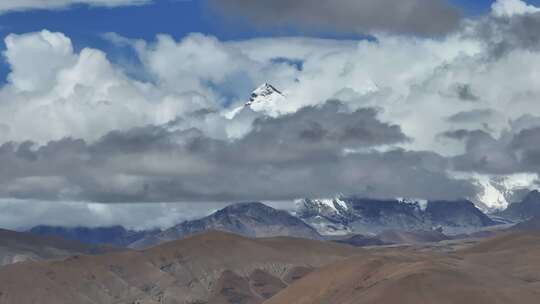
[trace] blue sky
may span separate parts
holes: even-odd
[[[157,34],[166,33],[177,39],[184,37],[187,33],[198,32],[215,36],[221,40],[236,40],[256,37],[279,36],[313,36],[335,38],[357,38],[361,36],[327,33],[307,33],[291,29],[270,30],[252,27],[241,22],[233,22],[225,20],[208,9],[205,1],[177,0],[156,0],[154,4],[141,6],[132,6],[111,8],[93,7],[82,5],[60,10],[39,10],[16,12],[0,15],[0,34],[2,38],[10,33],[25,33],[39,31],[43,29],[61,32],[71,38],[76,48],[93,47],[106,51],[109,56],[116,57],[129,58],[130,54],[120,49],[101,38],[101,34],[108,32],[114,32],[126,37],[142,39],[149,41],[153,40]],[[494,0],[449,0],[461,8],[465,15],[471,16],[483,14],[488,10]],[[1,59],[0,64],[0,82],[4,82],[7,71],[6,63]],[[540,4],[540,0],[529,0],[529,4]],[[0,50],[4,50],[4,45],[0,44]]]
[[[78,6],[63,10],[49,11],[42,10],[17,12],[0,15],[0,32],[4,35],[8,33],[22,33],[36,31],[46,28],[52,31],[61,31],[74,39],[76,43],[85,45],[100,43],[95,40],[99,33],[108,32],[116,32],[124,36],[149,40],[159,33],[166,33],[178,38],[190,32],[200,32],[214,35],[222,40],[239,39],[260,36],[306,34],[301,32],[283,31],[277,32],[256,30],[244,24],[233,24],[225,21],[208,10],[203,1],[177,0],[157,0],[155,4],[142,6],[109,8],[90,8],[86,6]],[[489,9],[493,0],[450,0],[456,5],[462,8],[466,15],[474,15],[481,14]],[[529,0],[530,4],[539,4],[540,0]]]

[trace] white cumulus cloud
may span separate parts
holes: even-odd
[[[0,90],[0,153],[12,160],[12,171],[20,174],[14,181],[10,176],[0,177],[7,187],[5,192],[29,197],[37,192],[84,199],[84,192],[111,202],[120,197],[126,201],[140,194],[159,194],[159,200],[170,201],[187,194],[198,200],[205,200],[205,195],[229,195],[232,201],[241,189],[242,199],[250,197],[252,189],[279,189],[287,195],[275,199],[290,199],[306,190],[292,187],[298,180],[313,179],[313,190],[329,183],[308,170],[316,165],[323,173],[334,172],[332,179],[342,185],[356,181],[393,181],[383,186],[385,191],[403,192],[411,188],[394,178],[396,171],[430,173],[416,176],[418,184],[439,180],[449,185],[452,171],[465,171],[462,177],[476,179],[481,174],[537,174],[535,147],[527,143],[536,139],[534,129],[540,127],[538,72],[540,68],[540,30],[524,26],[540,20],[535,12],[537,8],[520,1],[498,0],[489,15],[464,21],[456,31],[437,39],[381,34],[373,40],[344,40],[279,37],[238,41],[221,41],[214,37],[195,33],[178,40],[168,35],[159,35],[154,41],[132,40],[113,34],[104,36],[114,43],[133,47],[139,63],[135,73],[127,73],[123,63],[112,60],[101,50],[90,48],[75,51],[68,36],[47,31],[7,36],[4,55],[10,69],[6,84]],[[348,114],[370,107],[371,119],[400,131],[400,140],[384,141],[376,146],[342,146],[332,142],[333,155],[346,155],[342,168],[335,168],[336,160],[305,146],[290,129],[284,130],[286,123],[298,128],[303,140],[319,141],[326,136],[326,125],[309,117],[299,126],[293,123],[303,106],[322,106],[330,99],[339,99]],[[278,111],[286,116],[273,120],[245,110],[232,120],[223,115],[247,100],[252,89],[268,81],[282,91],[287,100]],[[293,159],[300,169],[292,170],[272,184],[255,184],[251,187],[238,187],[229,176],[236,171],[239,180],[245,179],[245,165],[250,161],[261,180],[284,173],[282,159]],[[79,167],[86,162],[108,174],[107,179],[100,179]],[[323,121],[335,127],[335,110],[318,113]],[[376,138],[380,131],[352,128],[349,132]],[[72,163],[51,156],[52,150],[70,155]],[[266,146],[272,140],[285,145],[278,153],[270,153],[277,145]],[[415,198],[426,194],[426,186],[414,192]],[[67,178],[66,167],[81,179]],[[436,194],[448,193],[443,184]],[[43,160],[55,161],[53,169]],[[193,178],[200,171],[204,171],[199,180]],[[207,178],[218,172],[222,178]],[[257,191],[257,195],[267,195],[271,192]],[[267,137],[255,136],[264,130]],[[24,145],[28,139],[36,144]],[[452,161],[459,155],[461,163]],[[502,205],[499,199],[493,205]]]
[[[494,15],[500,17],[508,17],[517,14],[523,14],[539,12],[540,9],[532,5],[527,4],[525,1],[519,0],[496,0],[492,5],[492,10]]]

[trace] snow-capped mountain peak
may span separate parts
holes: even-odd
[[[488,216],[475,207],[473,203],[467,200],[445,201],[430,201],[423,199],[412,199],[402,198],[385,200],[353,197],[341,197],[332,199],[305,199],[297,200],[294,215],[298,217],[316,229],[321,235],[332,236],[346,235],[354,233],[367,235],[380,233],[385,230],[424,231],[442,228],[446,233],[457,234],[467,231],[473,231],[496,224]]]
[[[335,198],[333,199],[301,199],[295,201],[296,207],[295,215],[304,220],[324,235],[346,235],[352,232],[346,225],[350,215],[349,207],[346,202],[339,198]]]
[[[280,98],[284,97],[281,91],[280,91],[270,84],[269,83],[265,83],[253,91],[248,102],[244,105],[249,106],[251,106],[258,103],[266,103],[276,98]]]
[[[286,99],[283,93],[272,85],[267,83],[265,83],[252,92],[249,101],[244,105],[247,107],[256,112],[262,112],[268,115],[273,116],[277,116],[281,113],[285,103]]]
[[[285,104],[286,98],[284,94],[274,86],[268,83],[264,83],[252,92],[248,101],[242,106],[236,108],[226,114],[227,118],[231,119],[243,110],[248,108],[256,112],[260,112],[270,116],[277,116],[281,114]]]

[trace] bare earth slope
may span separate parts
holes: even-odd
[[[409,250],[398,249],[369,257],[352,257],[324,267],[310,274],[270,299],[264,304],[283,304],[287,303],[304,304],[326,303],[339,304],[350,304],[375,303],[379,304],[402,303],[475,304],[514,303],[518,304],[537,303],[540,295],[540,234],[508,234],[486,241],[467,249],[449,254],[435,253],[415,253]]]
[[[260,303],[308,273],[315,268],[362,252],[352,247],[333,243],[299,239],[282,238],[272,239],[250,239],[222,232],[210,232],[188,237],[182,240],[164,244],[145,251],[129,251],[109,253],[98,256],[75,256],[64,261],[19,263],[0,268],[0,303],[80,304],[115,303]]]
[[[262,239],[251,239],[224,232],[208,232],[191,236],[143,251],[110,252],[100,255],[79,255],[62,260],[17,263],[0,268],[0,303],[79,304],[145,304],[149,303],[234,304],[355,304],[426,303],[449,304],[522,304],[537,303],[540,296],[540,234],[536,232],[503,232],[493,238],[485,240],[445,241],[439,244],[380,247],[361,249],[335,243],[285,237]]]

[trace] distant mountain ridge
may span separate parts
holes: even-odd
[[[105,252],[110,250],[108,248],[97,246],[92,246],[78,242],[55,237],[47,237],[34,235],[29,233],[12,231],[0,229],[0,266],[19,262],[32,261],[38,261],[52,259],[61,259],[76,254],[96,254]]]
[[[520,222],[528,220],[536,216],[540,216],[540,191],[536,190],[532,190],[521,202],[511,204],[508,208],[496,214],[497,215],[510,220]]]
[[[252,203],[242,203],[228,206],[206,217],[196,220],[183,222],[158,234],[144,238],[130,245],[131,248],[147,248],[165,242],[180,239],[186,236],[210,230],[215,230],[234,233],[242,236],[259,238],[262,237],[270,237],[283,236],[312,239],[320,239],[321,237],[315,229],[296,217],[285,211],[275,209],[258,202]]]
[[[328,200],[320,200],[304,199],[296,202],[297,206],[295,214],[300,218],[317,229],[320,234],[325,235],[366,234],[377,234],[386,230],[419,231],[427,231],[439,228],[448,233],[457,233],[463,230],[473,229],[495,225],[496,223],[469,201],[436,201],[408,200],[380,200],[356,198],[336,198]]]
[[[540,232],[540,216],[534,216],[526,221],[518,223],[509,229],[510,231],[531,232]]]
[[[32,228],[27,232],[41,236],[51,236],[60,237],[67,240],[73,240],[88,244],[92,244],[96,245],[101,244],[105,244],[117,247],[124,247],[145,237],[159,233],[162,231],[155,229],[157,230],[140,231],[128,230],[121,226],[103,227],[92,228],[84,227],[75,227],[71,228],[67,227],[49,226],[41,225]]]
[[[419,200],[379,200],[355,198],[337,198],[326,200],[313,200],[307,199],[296,201],[296,210],[291,213],[284,210],[278,210],[258,202],[233,204],[202,218],[183,222],[166,230],[138,231],[131,231],[119,226],[98,228],[74,228],[39,226],[33,228],[29,231],[36,235],[61,237],[65,239],[78,241],[88,244],[107,244],[117,247],[126,247],[138,249],[151,247],[158,244],[183,238],[189,235],[211,230],[223,231],[254,238],[283,236],[312,239],[319,239],[351,235],[364,235],[368,238],[367,242],[372,242],[369,238],[389,230],[404,232],[432,231],[436,230],[449,235],[472,233],[497,223],[492,220],[469,201],[446,201],[430,202]],[[357,237],[357,242],[365,241]]]

